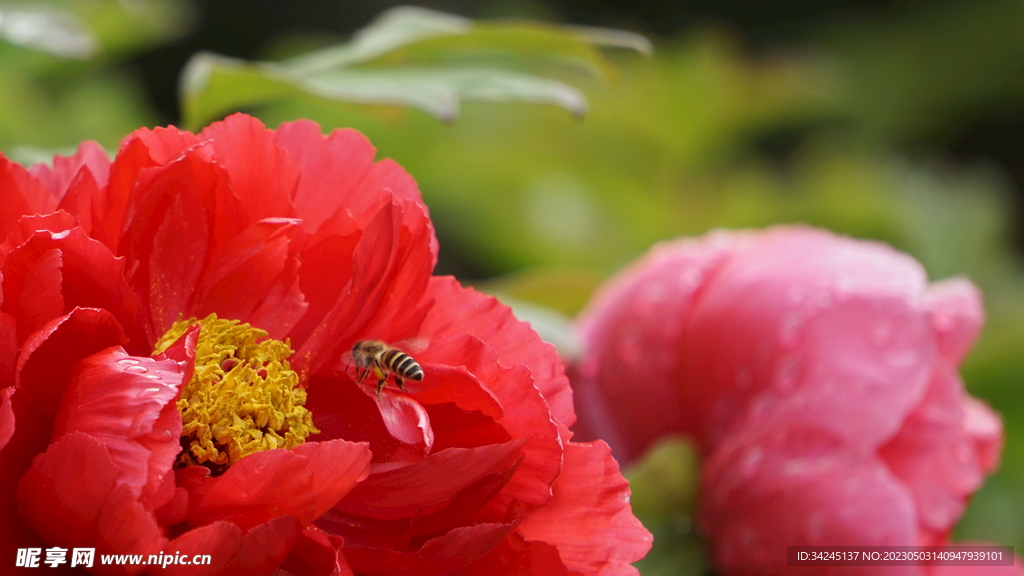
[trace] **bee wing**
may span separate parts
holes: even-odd
[[[420,337],[413,337],[389,344],[390,346],[402,351],[411,356],[415,359],[417,354],[421,353],[426,350],[430,343],[429,339]]]

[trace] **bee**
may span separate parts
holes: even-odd
[[[356,367],[357,382],[361,382],[371,371],[377,379],[377,396],[379,397],[389,374],[394,375],[395,384],[402,390],[406,390],[403,385],[404,380],[422,381],[425,376],[421,366],[409,355],[379,340],[365,340],[354,343],[351,354],[351,361]]]

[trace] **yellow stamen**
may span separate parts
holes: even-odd
[[[183,451],[178,458],[178,466],[201,465],[210,468],[214,475],[222,474],[230,466],[245,456],[255,452],[277,448],[291,448],[302,444],[308,435],[318,433],[312,422],[312,413],[304,407],[307,392],[299,386],[298,376],[285,359],[294,353],[287,342],[267,338],[266,332],[235,320],[220,319],[212,314],[198,322],[200,326],[193,377],[185,387],[177,404],[183,420],[181,442]],[[198,320],[178,320],[156,344],[156,353],[162,352]]]

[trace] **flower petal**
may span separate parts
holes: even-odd
[[[109,311],[123,327],[136,355],[148,355],[149,351],[141,299],[133,292],[124,278],[124,261],[114,256],[106,246],[88,237],[81,227],[60,231],[39,230],[10,252],[3,266],[5,281],[5,296],[11,305],[20,301],[19,332],[25,335],[38,328],[40,321],[48,321],[76,307],[100,308]]]
[[[899,433],[878,452],[895,475],[901,479],[915,500],[920,524],[938,543],[942,543],[964,512],[967,498],[980,487],[983,481],[984,471],[975,441],[965,430],[966,416],[963,406],[967,398],[962,384],[952,368],[940,365],[921,404],[911,412]]]
[[[217,163],[226,170],[231,188],[245,209],[249,224],[268,218],[290,218],[296,214],[291,202],[299,179],[298,168],[290,155],[278,145],[274,132],[267,129],[257,118],[236,113],[205,128],[199,135],[200,140],[212,141]]]
[[[562,470],[553,487],[553,497],[547,506],[532,511],[516,529],[526,541],[538,541],[554,545],[567,568],[584,574],[607,575],[639,575],[630,564],[643,558],[652,545],[653,537],[633,515],[629,503],[630,494],[627,482],[622,476],[607,444],[598,441],[586,444],[567,443],[565,447],[565,460]]]
[[[36,164],[29,168],[29,172],[39,180],[49,191],[54,198],[63,198],[71,185],[72,181],[84,173],[89,175],[100,187],[106,187],[111,164],[110,160],[102,146],[94,141],[85,141],[80,144],[76,153],[71,156],[54,155],[51,167],[43,163]]]
[[[291,553],[281,566],[281,570],[288,574],[299,576],[354,576],[342,552],[343,539],[337,536],[329,535],[314,526],[309,526],[301,533],[294,546]]]
[[[530,367],[534,384],[541,392],[555,422],[568,429],[576,420],[572,405],[572,392],[561,361],[553,346],[543,341],[528,323],[517,320],[509,308],[491,297],[463,287],[452,277],[431,277],[428,293],[436,301],[424,323],[422,333],[434,338],[451,335],[470,334],[478,338],[497,353],[497,359],[502,366],[509,367],[519,364]]]
[[[493,550],[512,530],[512,525],[484,523],[471,526],[455,528],[443,535],[429,540],[420,548],[412,552],[408,552],[351,547],[346,546],[345,555],[355,572],[369,576],[390,576],[395,575],[438,576],[455,572],[465,567]]]
[[[13,435],[15,428],[15,423],[14,414],[10,399],[16,389],[12,385],[0,390],[0,452],[5,447]]]
[[[57,206],[57,199],[48,191],[44,185],[19,164],[8,160],[0,154],[0,190],[4,191],[3,208],[0,212],[0,237],[6,237],[15,227],[20,217],[29,214],[47,214],[53,212]]]
[[[353,129],[335,130],[325,137],[317,124],[308,120],[299,120],[295,122],[284,123],[277,129],[277,143],[291,154],[299,167],[302,177],[299,181],[293,200],[298,217],[302,219],[304,229],[311,232],[317,230],[333,214],[350,206],[356,188],[369,172],[374,162],[376,150],[365,136]]]
[[[977,287],[966,278],[959,277],[950,279],[930,285],[927,292],[928,306],[932,324],[938,338],[939,351],[951,365],[959,365],[977,338],[984,320],[984,311],[982,307],[981,294]]]
[[[872,456],[856,455],[846,448],[843,440],[814,429],[790,429],[786,430],[747,430],[727,438],[710,456],[703,470],[700,523],[704,533],[709,535],[711,553],[717,570],[723,573],[776,573],[786,571],[785,546],[833,546],[838,542],[869,546],[904,546],[917,544],[918,526],[913,498],[880,460]],[[922,575],[924,570],[917,566],[887,567],[886,575]],[[843,574],[875,574],[875,568],[866,567]]]
[[[576,427],[582,440],[605,439],[621,462],[628,462],[640,456],[652,443],[663,435],[685,431],[697,435],[700,415],[694,401],[683,403],[679,371],[681,342],[696,299],[715,272],[731,256],[749,243],[748,235],[713,233],[704,239],[663,242],[596,291],[591,301],[578,317],[577,326],[586,347],[584,356],[574,370],[573,387],[580,419]]]
[[[164,550],[171,551],[191,559],[196,555],[210,555],[211,564],[189,565],[171,564],[157,572],[168,576],[211,576],[220,572],[233,557],[240,547],[244,538],[244,533],[237,525],[226,521],[217,521],[188,531],[169,542]]]
[[[96,524],[107,498],[115,488],[119,470],[103,444],[85,433],[68,433],[49,446],[46,452],[36,457],[31,467],[22,478],[18,488],[18,500],[22,516],[42,539],[51,544],[82,547],[96,545]]]
[[[120,326],[111,314],[105,310],[86,308],[76,308],[69,313],[51,321],[27,338],[23,345],[17,364],[17,385],[19,394],[24,394],[24,402],[31,405],[35,416],[50,425],[57,413],[60,403],[77,362],[106,348],[126,344],[126,339]]]
[[[291,551],[302,530],[301,524],[294,516],[284,515],[251,528],[243,537],[238,549],[222,571],[218,572],[218,576],[268,576],[274,573]]]
[[[275,449],[251,454],[234,464],[221,477],[208,477],[196,487],[186,486],[190,493],[187,521],[195,527],[221,520],[229,521],[246,530],[284,514],[294,515],[304,524],[311,522],[317,509],[313,475],[308,466],[310,459],[288,450]]]
[[[569,570],[563,563],[555,546],[539,541],[525,541],[518,533],[512,533],[491,552],[465,569],[459,572],[459,576],[492,576],[521,574],[525,575],[566,576],[583,576],[578,572]]]
[[[335,506],[336,510],[348,514],[379,519],[409,518],[414,514],[430,514],[446,507],[459,492],[487,474],[503,471],[516,464],[524,440],[515,440],[506,443],[467,449],[453,448],[437,452],[418,462],[408,465],[378,464],[371,467],[371,474]]]
[[[895,434],[904,418],[924,394],[936,354],[935,338],[924,312],[925,275],[920,265],[909,257],[881,244],[858,241],[803,227],[782,227],[765,231],[754,245],[737,253],[719,269],[700,294],[681,345],[684,396],[709,450],[734,427],[800,425],[828,430],[856,446],[873,449]]]
[[[354,443],[341,440],[332,440],[323,442],[308,442],[296,447],[291,451],[309,459],[307,469],[311,472],[315,495],[316,509],[313,516],[317,518],[331,508],[358,483],[364,480],[370,473],[371,454],[367,443]]]
[[[176,403],[183,381],[182,367],[173,360],[129,356],[123,349],[112,347],[88,357],[79,362],[65,393],[53,430],[54,440],[70,432],[84,432],[105,446],[115,466],[119,469],[118,482],[130,487],[135,497],[152,495],[160,486],[180,452],[181,418]]]
[[[290,285],[295,281],[282,274],[295,259],[291,246],[298,229],[298,221],[286,219],[267,219],[254,224],[231,239],[229,243],[214,254],[201,281],[202,289],[197,296],[195,316],[202,318],[216,312],[220,318],[230,318],[248,322],[252,315],[272,290],[286,290],[276,285],[283,283]],[[294,309],[299,312],[291,322],[295,322],[305,310],[302,300]]]

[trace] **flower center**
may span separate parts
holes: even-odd
[[[212,314],[198,322],[201,326],[196,351],[194,375],[183,390],[177,405],[183,420],[181,443],[183,450],[177,460],[177,466],[204,465],[217,475],[242,458],[255,452],[278,448],[288,449],[302,444],[308,435],[318,433],[312,422],[312,413],[304,407],[307,391],[298,387],[299,379],[286,360],[293,352],[288,342],[267,338],[267,332],[235,320],[221,319]],[[163,351],[198,320],[192,318],[176,322],[156,344],[156,354]]]

